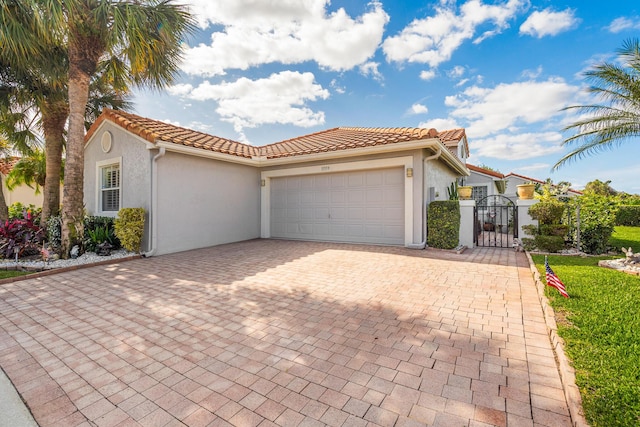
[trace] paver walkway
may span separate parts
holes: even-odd
[[[419,426],[570,426],[570,419],[537,294],[525,256],[506,249],[475,249],[459,255],[444,251],[267,240],[258,240],[80,270],[0,286],[0,363],[42,426],[276,426]]]

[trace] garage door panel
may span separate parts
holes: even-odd
[[[385,184],[390,185],[403,185],[404,183],[404,170],[403,172],[399,174],[389,170],[383,171],[384,175],[384,180]]]
[[[343,207],[335,207],[330,210],[330,219],[334,220],[335,221],[342,221],[347,219],[347,209]]]
[[[316,208],[314,211],[314,218],[321,221],[325,221],[329,219],[330,215],[330,210],[327,206],[326,208]]]
[[[360,187],[361,187],[365,185],[365,178],[363,174],[361,173],[349,173],[347,182],[349,188]]]
[[[346,196],[346,192],[341,189],[336,191],[332,191],[330,196],[330,200],[332,204],[343,204],[346,202],[347,198]]]
[[[366,185],[369,186],[380,186],[384,181],[384,172],[382,171],[367,171],[366,174]]]
[[[404,168],[399,168],[378,170],[356,171],[298,177],[285,177],[271,179],[271,235],[276,238],[392,244],[404,244]]]

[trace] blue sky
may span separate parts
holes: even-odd
[[[553,173],[550,168],[565,152],[562,128],[576,119],[561,108],[590,102],[582,73],[595,63],[615,60],[615,52],[627,38],[640,37],[640,4],[634,0],[614,0],[605,3],[594,0],[553,1],[537,0],[398,1],[314,0],[189,0],[190,9],[199,21],[199,31],[185,42],[185,57],[178,81],[162,93],[137,92],[134,99],[135,113],[257,146],[340,126],[385,127],[434,127],[438,130],[465,127],[471,151],[470,164],[488,165],[504,173],[513,172],[540,179],[567,180],[577,189],[594,179],[611,180],[614,189],[640,194],[640,141],[630,141],[613,150],[568,165]]]

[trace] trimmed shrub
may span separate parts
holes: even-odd
[[[629,226],[640,227],[640,205],[622,205],[618,207],[616,215],[616,225],[621,226]]]
[[[545,198],[540,201],[529,208],[528,212],[534,220],[538,220],[541,225],[554,224],[560,224],[564,213],[566,205],[563,203],[553,198]]]
[[[540,234],[548,236],[565,236],[568,232],[570,226],[563,224],[547,224],[543,225],[540,225]]]
[[[558,252],[564,248],[565,244],[563,236],[553,235],[544,235],[540,234],[535,236],[534,241],[535,245],[539,250],[553,253]]]
[[[591,254],[599,254],[606,253],[608,249],[608,242],[613,232],[615,223],[616,213],[616,206],[614,201],[610,197],[590,194],[577,198],[576,203],[580,203],[580,248],[583,252]]]
[[[145,214],[145,210],[142,208],[121,208],[115,221],[115,234],[120,241],[122,246],[129,251],[134,252],[140,252],[144,232]]]
[[[458,201],[445,200],[447,201],[434,201],[429,204],[428,211],[428,236],[427,241],[428,245],[435,248],[448,249],[453,249],[458,245],[459,241],[460,217],[460,207]]]

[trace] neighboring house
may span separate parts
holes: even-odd
[[[468,155],[468,144],[463,128],[439,133],[434,129],[412,128],[335,128],[260,147],[249,145],[119,111],[105,110],[86,135],[84,181],[86,210],[91,214],[115,216],[121,207],[143,207],[148,213],[143,249],[150,255],[168,253],[256,238],[277,238],[420,246],[426,241],[426,205],[439,195],[445,194],[450,183],[469,173],[463,161]]]
[[[2,183],[2,189],[7,207],[18,201],[24,205],[34,205],[37,207],[42,207],[43,201],[43,193],[36,194],[35,189],[23,184],[16,187],[12,190],[7,189],[6,178],[20,158],[16,157],[0,158],[0,171]]]
[[[516,190],[517,186],[522,184],[531,182],[531,183],[543,185],[546,182],[511,172],[505,175],[505,179],[507,180],[508,184],[508,190],[510,187],[512,195],[516,195]],[[569,188],[567,192],[567,196],[572,197],[579,196],[584,194],[580,191]]]
[[[473,187],[472,198],[477,202],[488,196],[500,194],[496,182],[502,181],[506,181],[506,188],[503,195],[515,203],[518,198],[517,193],[517,186],[522,184],[531,182],[542,185],[546,182],[536,179],[521,175],[511,172],[505,175],[499,172],[494,171],[469,164],[466,165],[470,172],[470,176],[464,179],[466,185]],[[571,197],[581,195],[581,192],[570,188],[566,194]]]

